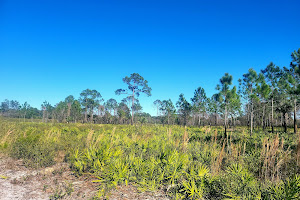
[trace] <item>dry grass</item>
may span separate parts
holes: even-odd
[[[183,136],[183,144],[182,148],[184,152],[186,152],[188,144],[189,138],[188,133],[186,129],[186,126],[185,129]]]
[[[213,164],[212,167],[213,174],[218,174],[220,171],[222,163],[225,153],[224,153],[225,151],[226,139],[224,139],[223,142],[222,148],[219,154],[219,155]]]
[[[263,142],[261,153],[261,157],[260,159],[262,163],[262,167],[260,171],[260,177],[264,179],[269,179],[273,181],[275,181],[281,179],[282,174],[281,174],[280,170],[283,164],[286,160],[290,154],[292,152],[288,149],[284,151],[284,139],[282,138],[280,143],[280,140],[278,134],[277,134],[274,139],[269,139],[265,138]]]
[[[1,145],[3,145],[7,140],[11,133],[12,134],[14,131],[14,129],[9,129],[3,138],[1,142]]]

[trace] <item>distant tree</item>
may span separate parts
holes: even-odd
[[[269,97],[271,93],[271,89],[267,83],[266,83],[264,75],[261,73],[259,73],[257,81],[256,91],[257,97],[258,98],[262,108],[262,117],[261,126],[262,126],[264,130],[266,126],[266,119],[268,108],[267,104],[268,102]]]
[[[125,94],[129,94],[129,98],[130,96],[132,100],[131,109],[132,113],[131,123],[132,125],[134,122],[134,103],[136,98],[142,93],[146,94],[147,96],[151,96],[151,90],[152,90],[148,85],[148,81],[146,80],[141,76],[137,73],[134,73],[129,76],[131,77],[125,76],[127,77],[123,78],[123,82],[127,84],[128,85],[128,89],[119,89],[115,91],[116,95]]]
[[[131,104],[132,102],[132,96],[128,96],[128,97],[122,99],[121,102],[127,105],[128,108],[131,107],[131,111],[133,111],[133,116],[136,116],[134,115],[142,111],[142,107],[138,99],[135,99],[133,107]],[[132,118],[132,115],[131,116]],[[135,117],[134,118],[135,120]]]
[[[41,105],[42,115],[42,122],[46,122],[46,103],[48,102],[44,101]]]
[[[143,109],[140,103],[139,102],[135,102],[134,106],[133,107],[134,114],[135,118],[134,116],[135,123],[137,121],[140,121],[141,116],[142,118],[141,114]]]
[[[19,117],[20,112],[18,111],[20,111],[20,107],[21,107],[19,102],[15,100],[11,100],[5,99],[2,103],[1,101],[0,107],[0,111],[2,114],[3,115],[9,117]]]
[[[180,116],[182,120],[184,126],[186,126],[192,110],[192,106],[185,98],[183,94],[181,94],[179,95],[179,99],[176,104],[176,105],[178,112],[178,113]]]
[[[134,107],[133,105],[133,110],[135,114],[138,113],[140,113],[142,111],[142,107],[140,103],[139,102],[135,102]]]
[[[20,111],[21,107],[20,103],[16,100],[11,100],[10,103],[10,111],[9,116],[14,117],[20,117]]]
[[[74,96],[72,95],[70,95],[66,97],[64,102],[67,104],[67,119],[69,122],[69,120],[71,113],[71,107],[73,103],[75,100]]]
[[[267,83],[271,89],[270,97],[271,99],[271,119],[272,133],[274,133],[274,99],[276,92],[276,91],[278,88],[278,84],[279,80],[282,75],[282,70],[272,62],[264,69],[260,71],[265,75],[266,83]]]
[[[23,118],[25,123],[26,114],[28,113],[28,112],[30,108],[30,106],[26,101],[23,105],[22,103],[21,110],[22,114],[23,112]]]
[[[171,100],[171,99],[167,100],[163,100],[161,105],[160,109],[165,117],[167,118],[167,122],[169,126],[170,123],[170,119],[176,112],[175,106],[174,105],[172,101]]]
[[[290,94],[294,104],[293,106],[294,108],[294,132],[296,135],[297,131],[297,106],[299,101],[300,89],[300,48],[296,51],[292,52],[291,56],[292,60],[290,64],[290,68],[288,69],[284,67],[284,71],[286,72],[288,77],[287,79],[289,87],[289,94]]]
[[[43,122],[48,122],[48,120],[51,113],[52,115],[53,107],[49,102],[45,101],[44,101],[42,105],[41,105],[43,113]]]
[[[220,105],[221,101],[220,103],[220,96],[217,92],[217,94],[212,95],[212,97],[206,100],[208,100],[208,110],[212,116],[213,115],[215,118],[215,123],[213,124],[218,125],[218,117],[220,110],[221,106]]]
[[[159,116],[159,111],[162,104],[162,101],[158,99],[153,102],[153,103],[157,110],[157,116]]]
[[[37,108],[32,108],[34,107],[29,106],[27,110],[26,118],[33,118],[31,119],[36,118],[40,118],[41,117],[41,113],[40,112]]]
[[[287,125],[288,115],[292,112],[294,103],[293,94],[294,91],[290,84],[287,80],[288,80],[290,75],[289,72],[285,71],[283,71],[281,76],[277,84],[277,89],[275,92],[274,99],[277,103],[276,111],[280,113],[281,113],[281,124],[284,128],[284,132],[287,132]]]
[[[231,121],[233,126],[235,126],[235,120],[241,113],[241,102],[240,97],[237,92],[237,88],[235,87],[233,87],[230,91],[228,109],[228,113],[231,117]]]
[[[236,89],[235,87],[231,89],[230,88],[231,84],[232,86],[232,81],[233,79],[231,74],[225,73],[225,74],[220,80],[220,85],[217,85],[216,89],[219,90],[219,94],[218,97],[220,102],[223,109],[224,117],[224,126],[225,130],[224,135],[226,139],[227,136],[227,131],[228,117],[228,113],[229,105],[233,96],[234,91],[236,91]]]
[[[198,124],[200,127],[201,117],[202,117],[206,110],[207,103],[207,99],[206,94],[203,88],[202,87],[198,87],[195,91],[194,93],[194,97],[192,99],[191,97],[192,105],[192,110],[194,110],[197,114],[198,112]]]
[[[21,107],[19,102],[15,100],[11,100],[10,103],[10,109],[15,110],[19,110],[20,108]]]
[[[138,122],[142,123],[140,124],[142,125],[146,123],[149,123],[151,119],[151,115],[149,113],[141,112],[139,113],[136,114],[136,115],[138,119]]]
[[[85,110],[85,114],[84,121],[86,122],[88,121],[87,117],[88,113],[90,114],[91,118],[90,117],[90,122],[93,123],[93,121],[94,109],[99,105],[100,101],[103,101],[101,94],[96,90],[95,90],[85,89],[87,90],[83,90],[80,94],[80,97],[79,101],[80,101],[82,106],[83,106]]]
[[[76,123],[81,117],[81,115],[82,111],[80,102],[78,100],[74,100],[71,106],[71,110],[70,114],[71,120],[72,120]]]
[[[300,48],[296,51],[295,49],[294,53],[293,51],[291,55],[292,60],[290,64],[292,68],[297,68],[297,70],[296,70],[299,75],[300,73]]]
[[[116,100],[112,98],[108,99],[110,100],[107,100],[104,106],[106,110],[107,109],[108,110],[110,114],[115,115],[116,115],[116,111],[118,104]]]
[[[98,114],[98,118],[101,117],[103,117],[105,114],[105,102],[103,105],[99,104],[97,108]]]
[[[119,118],[119,122],[124,124],[126,120],[130,118],[130,110],[127,105],[123,102],[122,102],[118,105],[117,112]]]
[[[124,103],[128,106],[129,109],[131,107],[132,103],[132,96],[129,96],[124,98],[120,101]],[[135,102],[139,102],[139,100],[137,99],[135,99]]]
[[[10,103],[8,99],[6,99],[2,102],[1,103],[1,112],[4,113],[9,111]]]
[[[62,101],[61,101],[57,104],[56,105],[54,110],[56,117],[56,118],[58,121],[59,122],[66,122],[67,115],[66,111],[68,108],[68,106],[66,102]]]
[[[105,111],[102,118],[105,122],[106,123],[113,123],[113,122],[117,115],[117,110],[118,104],[116,100],[112,98],[108,100],[103,104],[105,105],[103,105],[105,109],[104,109]]]
[[[244,97],[247,101],[247,105],[248,107],[247,111],[250,112],[250,120],[247,121],[250,121],[250,135],[252,135],[253,128],[254,106],[254,101],[256,97],[256,87],[258,79],[258,76],[256,72],[253,68],[250,68],[246,74],[243,74],[243,77],[242,82],[238,81],[242,84],[244,92],[242,93],[246,96]]]
[[[131,108],[130,110],[132,111],[132,107],[133,109],[132,104],[132,96],[129,96],[124,98],[120,101],[125,104],[126,104],[128,108]],[[139,99],[135,99],[134,101],[134,105],[137,104],[139,104]],[[130,113],[130,115],[132,119],[132,115]]]

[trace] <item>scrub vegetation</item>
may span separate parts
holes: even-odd
[[[224,138],[224,127],[186,127],[175,125],[166,126],[158,125],[146,125],[140,126],[122,125],[72,124],[32,122],[19,122],[9,119],[1,118],[0,146],[1,151],[14,158],[22,159],[26,166],[35,168],[51,166],[57,162],[66,161],[77,176],[82,176],[88,174],[93,176],[93,182],[99,185],[98,193],[95,198],[109,197],[110,192],[117,186],[128,185],[135,186],[140,191],[163,191],[172,199],[299,199],[300,189],[299,163],[300,154],[297,145],[298,137],[290,130],[286,133],[279,131],[275,133],[257,128],[250,137],[246,127],[237,127],[227,130],[228,134]]]

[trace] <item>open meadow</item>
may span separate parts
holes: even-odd
[[[138,125],[134,126],[128,125],[70,124],[31,122],[20,122],[11,119],[1,118],[0,123],[0,149],[2,158],[12,158],[19,162],[21,160],[25,167],[30,170],[47,169],[60,164],[72,172],[73,182],[69,182],[63,188],[52,190],[49,199],[67,199],[74,190],[73,181],[86,178],[98,191],[88,199],[112,198],[116,188],[129,187],[133,188],[140,193],[147,192],[153,194],[160,193],[166,199],[299,199],[300,189],[299,162],[299,152],[297,152],[298,135],[293,134],[291,129],[286,133],[279,131],[275,133],[255,129],[250,137],[247,127],[237,127],[229,130],[225,139],[223,127],[185,127],[174,125]],[[5,174],[0,174],[3,181],[13,181]],[[54,176],[60,172],[52,170],[50,174]],[[45,191],[48,186],[44,186]]]

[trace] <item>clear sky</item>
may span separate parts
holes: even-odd
[[[184,0],[180,1],[172,0],[96,0],[92,1],[66,0],[24,0],[20,1],[12,0],[0,0],[0,102],[5,99],[18,100],[23,104],[26,100],[31,106],[39,108],[45,99],[53,105],[71,94],[78,98],[81,91],[88,88],[98,90],[105,100],[112,98],[119,100],[124,97],[119,97],[114,94],[115,89],[127,87],[122,81],[123,77],[128,76],[132,73],[138,73],[144,77],[152,88],[152,97],[140,96],[140,101],[145,111],[155,116],[156,112],[152,104],[155,99],[171,99],[175,104],[180,93],[184,93],[187,99],[191,98],[195,89],[200,86],[204,88],[208,96],[216,93],[215,87],[226,71],[232,74],[236,85],[238,79],[251,67],[258,71],[266,67],[271,61],[280,66],[289,66],[291,52],[300,48],[300,25],[299,16],[300,0],[267,1],[259,0],[219,0]]]

